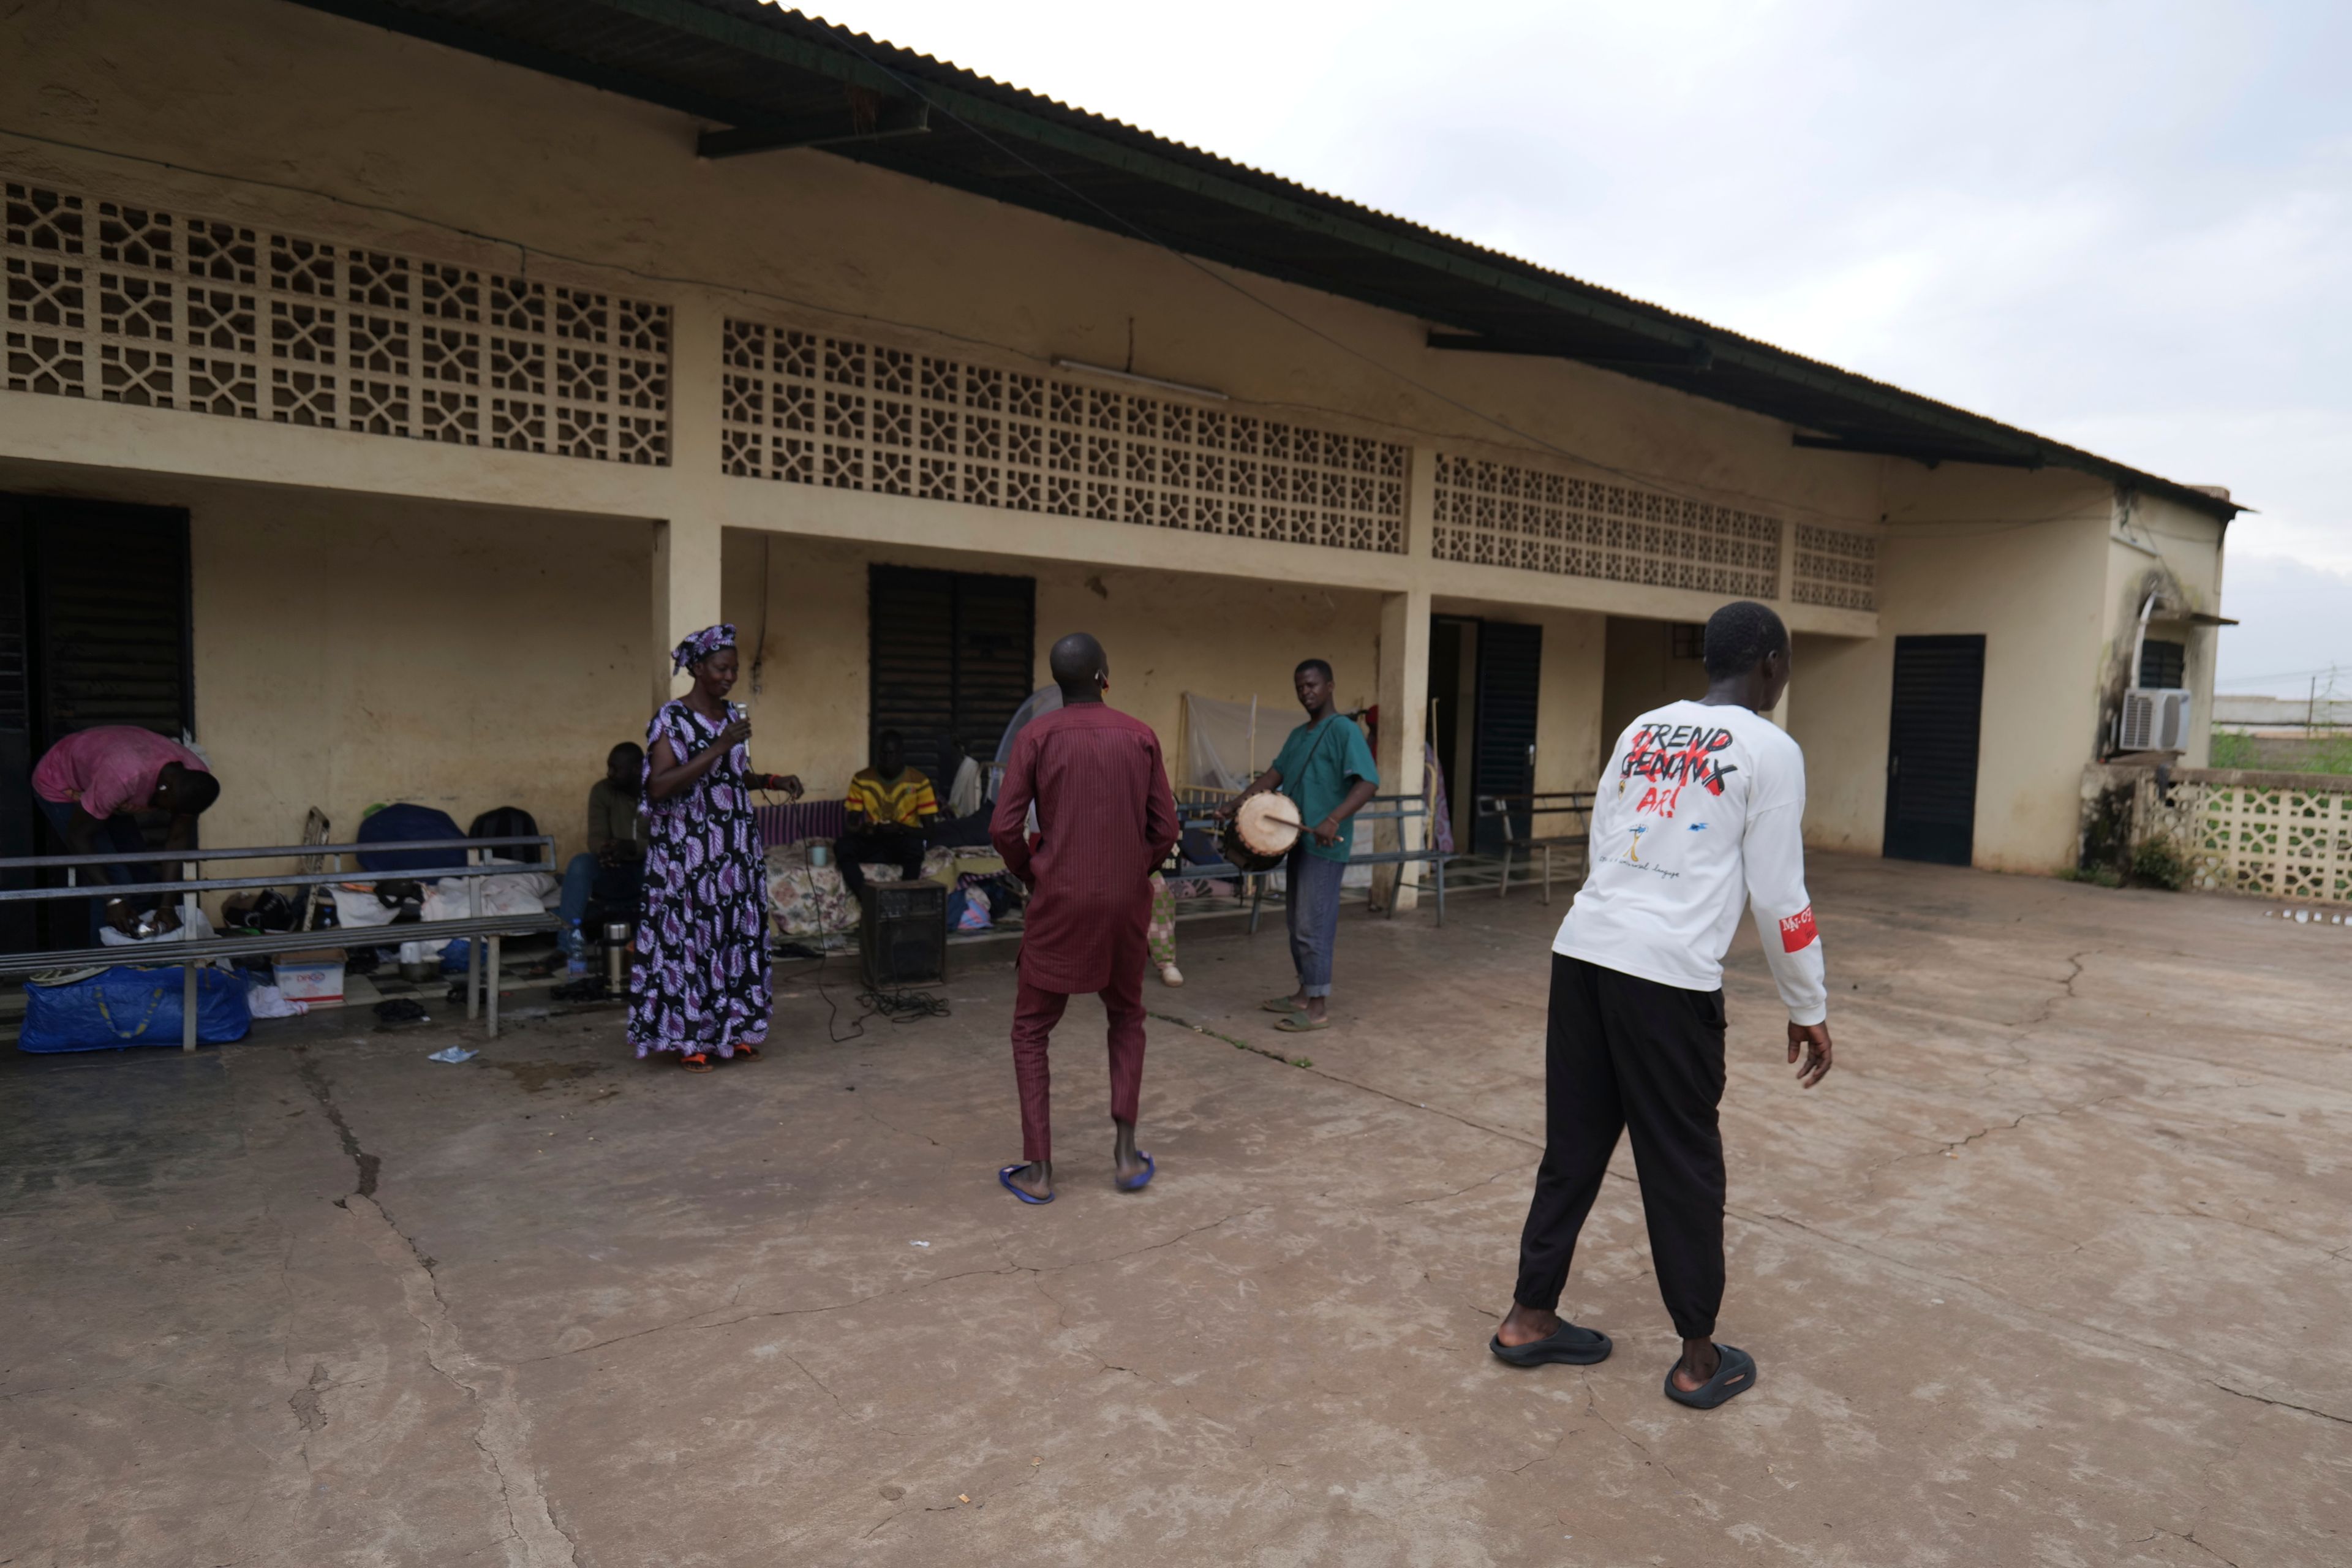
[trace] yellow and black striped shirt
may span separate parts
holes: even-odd
[[[918,826],[940,814],[931,781],[920,770],[910,766],[904,769],[895,780],[885,782],[872,767],[859,772],[851,779],[846,803],[847,813],[875,825]]]

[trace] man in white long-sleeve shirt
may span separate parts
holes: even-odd
[[[1717,1112],[1726,1079],[1722,963],[1744,905],[1749,905],[1788,1016],[1788,1058],[1809,1089],[1831,1068],[1823,960],[1802,869],[1803,762],[1796,742],[1760,715],[1778,706],[1790,676],[1790,637],[1769,607],[1744,600],[1718,609],[1705,629],[1707,696],[1644,713],[1619,738],[1599,785],[1591,830],[1591,871],[1555,940],[1547,1045],[1547,1143],[1523,1237],[1515,1300],[1489,1348],[1512,1364],[1596,1363],[1611,1352],[1608,1336],[1564,1321],[1556,1313],[1578,1235],[1596,1197],[1621,1131],[1630,1131],[1660,1291],[1684,1344],[1664,1389],[1677,1402],[1710,1409],[1754,1385],[1754,1359],[1712,1340],[1725,1281],[1722,1216],[1727,1183]]]

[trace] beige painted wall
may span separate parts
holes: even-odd
[[[495,529],[468,515],[401,502],[257,490],[198,497],[191,519],[197,731],[225,782],[222,801],[205,819],[206,842],[224,845],[294,843],[309,806],[324,809],[339,839],[349,839],[369,804],[406,800],[446,810],[464,828],[478,812],[509,804],[530,810],[566,856],[582,847],[586,795],[614,742],[644,737],[645,529],[605,520],[500,517]]]
[[[1882,637],[1864,643],[1801,637],[1790,700],[1790,731],[1806,749],[1810,795],[1808,837],[1822,847],[1875,852],[1883,844],[1885,763],[1895,636],[1980,633],[1987,637],[1975,829],[1975,864],[1988,868],[2046,873],[2074,862],[2080,774],[2095,742],[2106,605],[2108,489],[2085,479],[2053,497],[2018,481],[2053,477],[1946,469],[1941,489],[1921,486],[1916,501],[1882,540],[1879,572]]]
[[[1639,714],[1672,701],[1703,696],[1707,689],[1703,666],[1697,659],[1677,659],[1672,657],[1672,622],[1612,616],[1607,619],[1605,686],[1601,721],[1601,744],[1605,752]]]
[[[880,551],[836,542],[730,531],[726,540],[723,607],[747,646],[756,641],[763,562],[769,594],[762,692],[748,697],[758,766],[801,774],[813,796],[837,797],[867,758],[867,566],[873,563],[1025,574],[1036,581],[1035,684],[1046,684],[1045,657],[1054,639],[1073,630],[1091,631],[1103,641],[1111,664],[1110,702],[1154,727],[1168,752],[1174,777],[1182,692],[1236,701],[1258,695],[1264,714],[1262,765],[1301,716],[1291,694],[1291,670],[1305,657],[1325,657],[1335,666],[1341,703],[1349,709],[1373,701],[1377,678],[1378,597],[1306,584],[1245,583],[1185,574],[1100,569],[1063,562],[1015,562],[950,552]]]
[[[2223,524],[2174,501],[2136,496],[2118,515],[2108,552],[2106,656],[2104,695],[2110,702],[2138,678],[2132,659],[2141,607],[2150,591],[2159,591],[2162,600],[2147,628],[2149,637],[2179,642],[2187,647],[2187,687],[2194,693],[2193,723],[2182,765],[2202,768],[2210,762],[2213,681],[2220,628],[2189,621],[2181,612],[2221,613]]]
[[[1545,629],[1539,697],[1536,790],[1545,792],[1592,789],[1613,734],[1603,724],[1603,687],[1607,616],[1560,611],[1538,616]],[[1565,831],[1564,822],[1539,824],[1542,831]]]

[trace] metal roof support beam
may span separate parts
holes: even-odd
[[[563,52],[380,0],[296,0],[299,4],[351,20],[677,110],[695,117],[735,122],[741,120],[742,105],[635,72],[599,66]]]
[[[1895,441],[1812,436],[1800,432],[1792,435],[1791,443],[1796,447],[1849,454],[1897,457],[1918,462],[1932,469],[1946,460],[2036,470],[2047,466],[2039,454],[2012,454]]]
[[[698,140],[697,156],[712,159],[790,148],[828,148],[894,139],[928,132],[930,128],[929,105],[903,100],[885,101],[876,108],[860,103],[855,94],[850,103],[782,120],[773,126],[702,132]]]
[[[1714,352],[1703,339],[1694,337],[1682,351],[1636,356],[1601,354],[1570,347],[1529,341],[1432,331],[1427,337],[1427,347],[1435,350],[1569,359],[1602,369],[1703,371],[1714,368]]]

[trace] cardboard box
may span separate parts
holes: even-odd
[[[338,948],[278,954],[273,962],[274,982],[288,999],[304,1002],[313,1006],[340,1005],[344,1001],[346,952]]]

